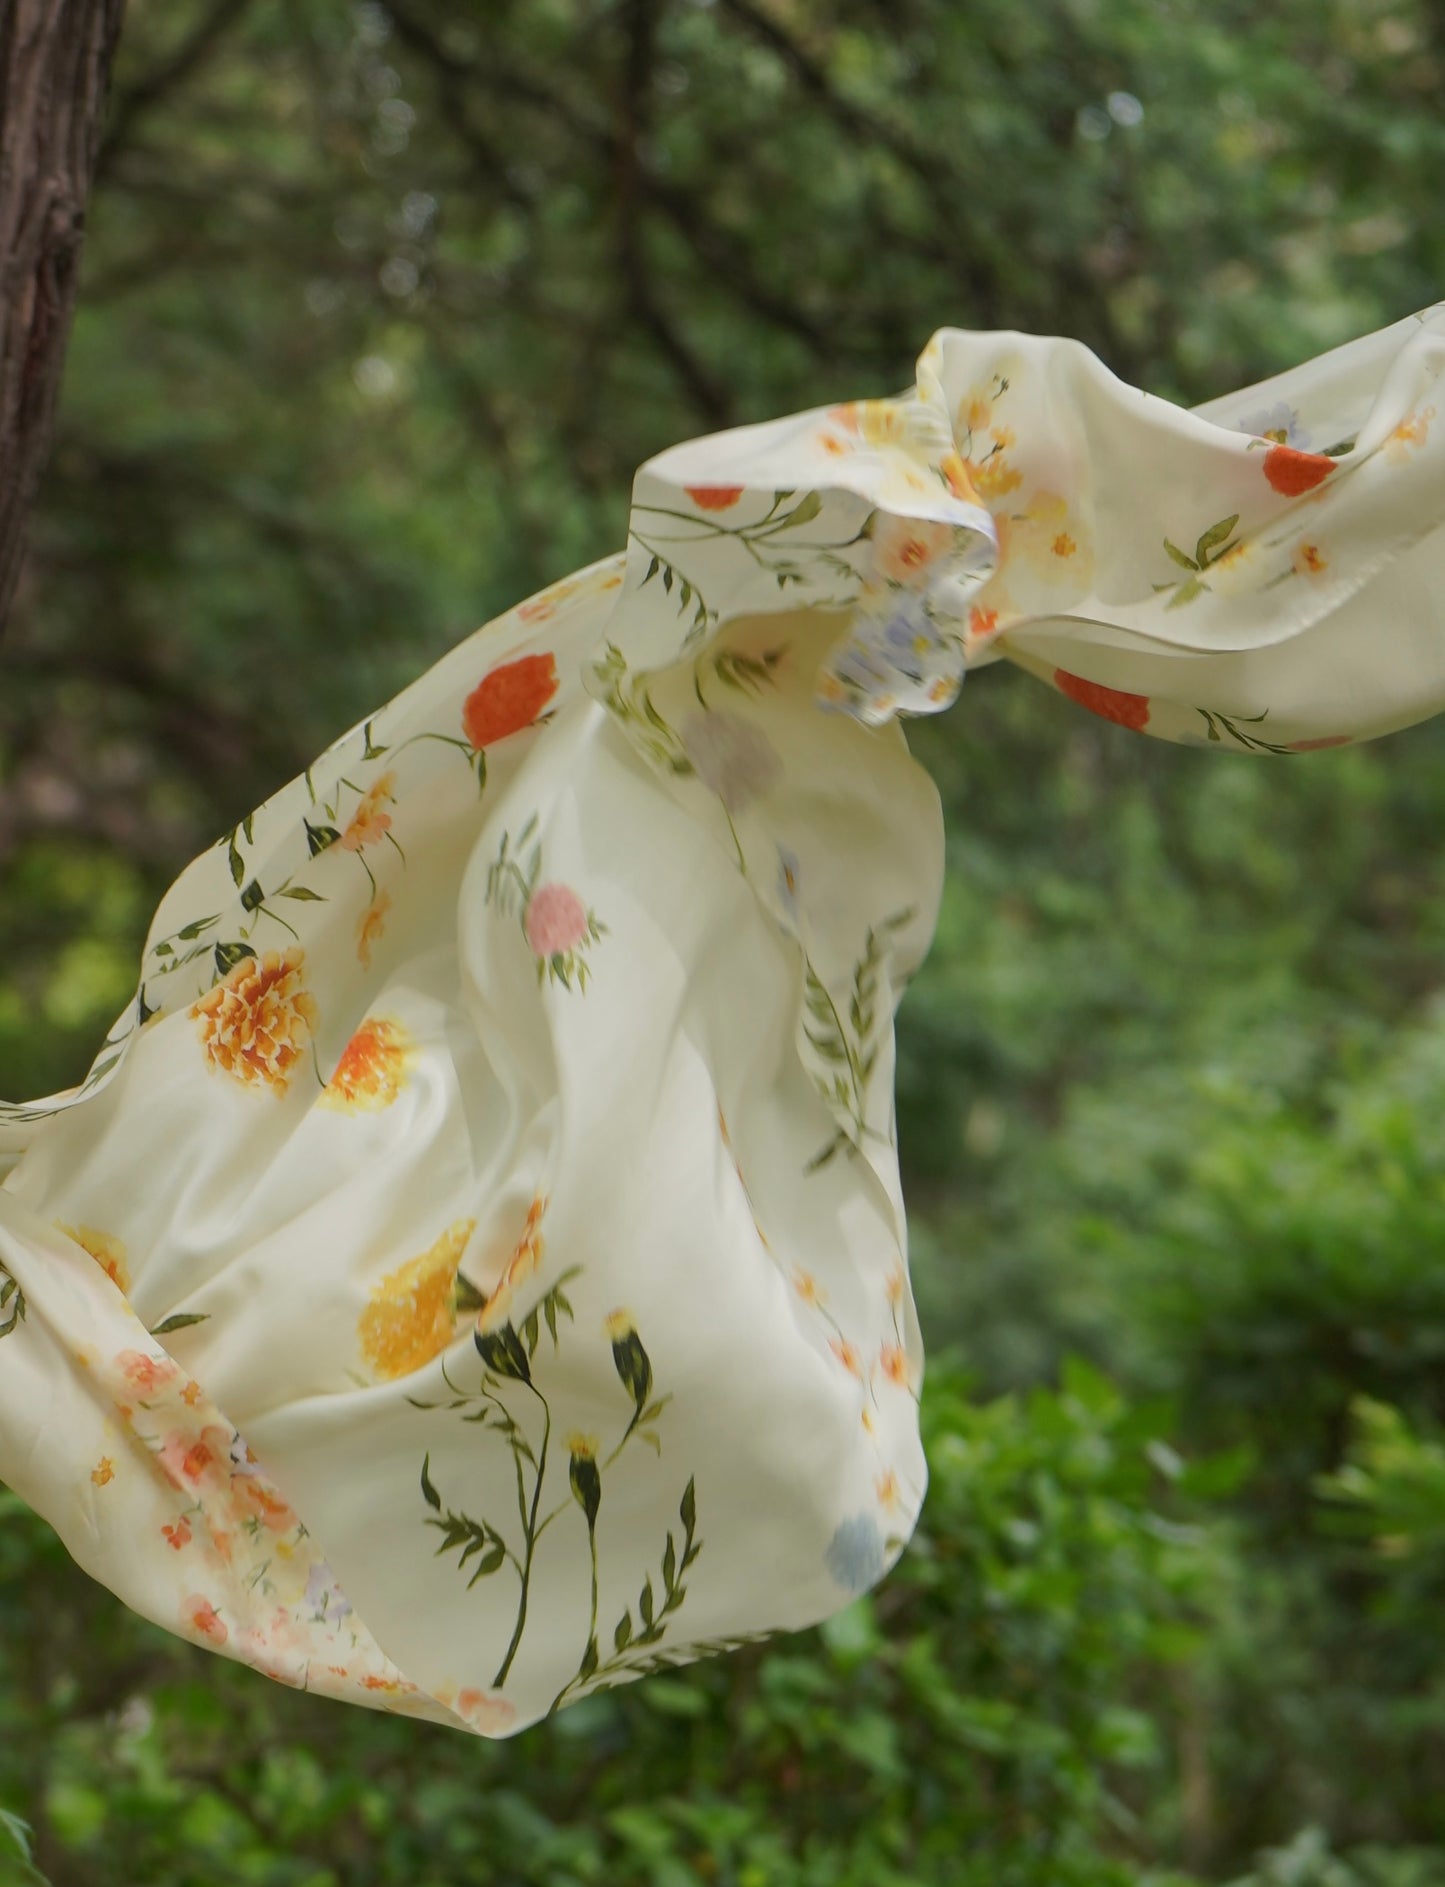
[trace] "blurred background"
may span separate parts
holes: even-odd
[[[1022,675],[993,668],[911,739],[945,794],[951,872],[935,951],[901,1012],[900,1129],[930,1370],[924,1396],[933,1482],[919,1537],[887,1584],[822,1630],[592,1700],[501,1746],[300,1698],[143,1625],[76,1571],[40,1524],[0,1489],[0,1809],[32,1826],[35,1866],[63,1887],[1187,1887],[1441,1887],[1445,1855],[1445,727],[1290,762],[1168,748],[1092,718]],[[76,1081],[131,987],[149,909],[182,864],[474,625],[621,541],[635,464],[676,439],[829,400],[899,391],[936,325],[1073,334],[1125,378],[1185,403],[1250,382],[1445,294],[1445,4],[1428,0],[626,0],[131,0],[97,188],[58,437],[0,670],[0,1093],[25,1099]],[[0,1818],[0,1881],[32,1880],[19,1831]]]

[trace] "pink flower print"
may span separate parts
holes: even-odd
[[[699,780],[717,795],[729,815],[735,814],[756,798],[767,792],[783,774],[783,762],[767,736],[751,723],[725,709],[693,714],[681,731],[684,750]]]
[[[588,913],[582,901],[570,887],[555,881],[538,886],[527,902],[524,918],[524,931],[529,945],[537,957],[544,960],[556,956],[565,956],[582,945],[587,939],[589,927]]]

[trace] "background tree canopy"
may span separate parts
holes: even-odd
[[[460,1887],[1437,1887],[1445,1878],[1445,967],[1445,730],[1289,762],[1164,748],[1089,717],[1019,674],[992,669],[911,739],[945,795],[951,868],[936,948],[901,1012],[900,1129],[930,1370],[924,1401],[934,1484],[918,1539],[888,1584],[820,1631],[597,1699],[498,1747],[301,1698],[162,1636],[89,1584],[18,1501],[0,1491],[0,1807],[29,1822],[43,1873],[88,1887]],[[1075,334],[1124,377],[1185,402],[1247,382],[1437,299],[1445,272],[1445,8],[1436,0],[1032,0],[133,0],[118,63],[55,452],[0,670],[0,1092],[23,1099],[75,1081],[131,988],[145,919],[179,866],[487,615],[620,543],[635,464],[677,438],[834,399],[899,390],[936,325]],[[0,1879],[31,1879],[20,1829]]]

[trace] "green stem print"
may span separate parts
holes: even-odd
[[[695,1491],[691,1480],[683,1497],[684,1545],[681,1560],[670,1533],[663,1559],[663,1602],[658,1609],[649,1574],[639,1604],[643,1633],[635,1635],[629,1610],[614,1634],[614,1655],[604,1666],[598,1644],[598,1529],[606,1474],[634,1437],[644,1440],[660,1455],[662,1446],[653,1426],[671,1398],[653,1396],[653,1366],[629,1313],[619,1310],[605,1321],[615,1372],[632,1408],[618,1440],[605,1455],[598,1435],[573,1432],[566,1436],[568,1492],[543,1515],[542,1511],[553,1433],[553,1410],[533,1371],[544,1320],[556,1352],[560,1347],[557,1317],[574,1315],[562,1286],[576,1274],[576,1267],[564,1273],[520,1324],[476,1331],[475,1344],[484,1367],[478,1388],[462,1392],[447,1378],[454,1399],[444,1404],[413,1400],[413,1407],[467,1411],[460,1419],[489,1429],[512,1452],[517,1500],[517,1531],[449,1506],[433,1481],[429,1451],[421,1466],[421,1494],[431,1512],[425,1523],[442,1534],[437,1555],[456,1553],[458,1569],[466,1573],[468,1589],[510,1565],[518,1584],[516,1617],[507,1647],[491,1684],[495,1690],[504,1687],[525,1636],[535,1559],[547,1529],[569,1511],[580,1509],[587,1528],[590,1596],[586,1637],[577,1670],[557,1701],[598,1675],[616,1669],[627,1644],[656,1645],[668,1619],[683,1602],[682,1574],[702,1550],[695,1536]],[[520,1391],[540,1409],[540,1435],[536,1441],[510,1402]]]
[[[1243,727],[1259,725],[1267,719],[1268,709],[1255,716],[1227,716],[1220,712],[1199,708],[1195,711],[1202,717],[1206,725],[1208,740],[1220,743],[1226,735],[1245,750],[1285,755],[1294,751],[1289,745],[1270,742],[1264,738],[1241,731]]]
[[[26,1300],[17,1280],[0,1263],[0,1338],[11,1335],[25,1319],[27,1312]]]
[[[241,846],[254,844],[253,815],[249,815],[216,842],[226,849],[228,866],[247,920],[232,939],[197,941],[220,922],[220,913],[198,918],[150,946],[149,956],[157,961],[147,971],[139,995],[140,1021],[156,1011],[147,1004],[145,984],[173,973],[211,952],[217,980],[225,977],[238,962],[257,955],[252,939],[262,918],[276,924],[299,943],[298,929],[276,908],[276,901],[327,902],[327,896],[290,874],[268,892],[257,875],[249,876]],[[388,771],[365,787],[340,774],[328,799],[318,799],[308,768],[306,778],[313,816],[302,815],[309,859],[339,846],[353,855],[366,876],[372,901],[380,894],[376,876],[363,853],[368,846],[388,844],[406,866],[406,854],[391,830],[392,818],[386,808],[394,804],[394,776]],[[369,722],[365,723],[363,760],[378,760],[390,750],[374,741]],[[342,789],[356,797],[345,820],[342,811]],[[179,951],[181,943],[195,946]]]
[[[1235,549],[1240,541],[1233,534],[1240,520],[1237,513],[1218,521],[1201,533],[1197,540],[1193,557],[1165,537],[1163,546],[1168,556],[1182,568],[1191,573],[1189,577],[1172,584],[1154,585],[1156,592],[1172,589],[1174,593],[1165,607],[1170,610],[1186,605],[1211,587],[1203,578],[1202,574]]]
[[[824,1065],[813,1071],[814,1083],[823,1099],[844,1117],[832,1139],[809,1161],[805,1171],[811,1173],[825,1166],[841,1151],[860,1152],[865,1139],[886,1141],[888,1136],[867,1125],[867,1091],[880,1050],[876,1037],[878,976],[889,940],[912,921],[916,911],[910,906],[887,917],[867,930],[863,952],[855,964],[845,1015],[805,954],[804,1031],[808,1043]]]
[[[660,505],[635,505],[632,519],[648,517],[686,528],[668,532],[650,527],[645,535],[634,526],[630,536],[650,558],[640,589],[658,578],[668,595],[676,590],[680,616],[691,608],[694,614],[683,647],[694,646],[719,619],[719,614],[675,564],[664,547],[728,539],[736,544],[760,570],[772,576],[779,590],[807,583],[810,573],[822,565],[851,581],[858,574],[842,553],[866,538],[871,527],[871,516],[854,535],[835,544],[807,543],[804,563],[784,547],[781,555],[773,540],[814,521],[822,512],[823,498],[820,491],[776,490],[764,515],[741,524]]]

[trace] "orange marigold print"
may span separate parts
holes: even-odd
[[[464,733],[473,747],[480,750],[533,724],[553,698],[559,686],[554,656],[550,652],[522,657],[503,664],[489,672],[465,700],[462,717]]]
[[[1072,674],[1060,668],[1055,668],[1053,678],[1060,691],[1080,705],[1099,716],[1135,731],[1143,731],[1148,725],[1150,710],[1149,697],[1111,688]]]
[[[742,496],[745,488],[741,486],[692,486],[684,488],[686,495],[697,508],[712,511],[731,508]]]
[[[294,946],[283,953],[269,952],[262,957],[249,956],[236,963],[221,982],[191,1006],[190,1015],[200,1022],[203,1046],[211,1065],[244,1085],[269,1087],[278,1095],[286,1092],[297,1065],[310,1047],[317,1020],[316,1004],[302,982],[304,952]]]
[[[358,1325],[358,1338],[363,1355],[378,1379],[392,1380],[420,1369],[447,1348],[455,1333],[455,1293],[459,1263],[476,1221],[469,1219],[456,1222],[425,1252],[384,1276],[373,1290]]]
[[[401,1023],[385,1017],[367,1017],[352,1035],[323,1094],[322,1105],[349,1112],[378,1111],[393,1104],[404,1088],[416,1045]]]

